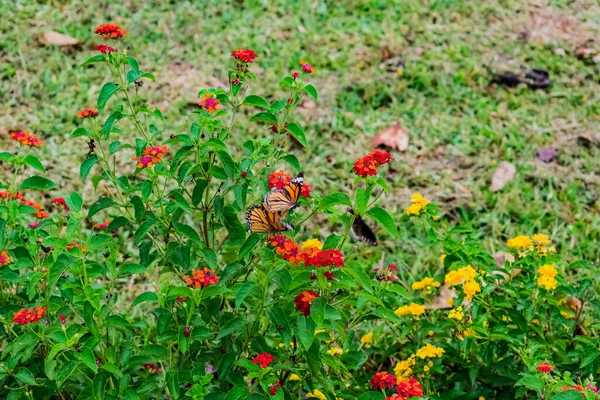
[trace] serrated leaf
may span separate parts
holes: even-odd
[[[107,82],[102,88],[99,95],[97,105],[98,111],[102,111],[106,105],[109,99],[119,90],[119,86],[112,82]]]
[[[241,285],[236,294],[235,305],[236,303],[236,309],[239,309],[240,307],[243,303],[246,298],[250,293],[257,286],[254,282],[250,281],[248,281]]]
[[[237,331],[239,332],[243,331],[242,327],[245,325],[245,321],[239,317],[238,317],[231,320],[222,327],[219,332],[216,339],[218,340],[232,333]]]
[[[300,314],[297,319],[297,335],[301,345],[307,351],[311,346],[314,340],[315,324],[310,316],[306,317]]]
[[[316,88],[311,84],[309,84],[305,86],[304,89],[313,99],[316,103],[318,100],[318,94]]]
[[[43,164],[41,162],[36,156],[30,154],[25,157],[24,162],[28,164],[30,166],[44,173],[45,171]]]
[[[92,167],[97,163],[98,159],[97,155],[95,154],[88,154],[86,158],[83,162],[80,167],[80,177],[83,181],[84,180],[86,179],[90,172]]]
[[[51,180],[44,177],[38,176],[33,176],[24,180],[21,184],[20,188],[21,190],[32,189],[48,190],[56,187],[56,184]]]
[[[307,140],[305,134],[303,130],[298,124],[294,123],[290,123],[286,128],[290,134],[292,134],[305,148],[307,145]]]
[[[252,122],[257,121],[262,122],[266,122],[271,124],[276,125],[278,124],[277,117],[271,113],[267,112],[262,112],[257,114],[256,114],[250,118],[251,123]]]
[[[263,237],[264,236],[255,233],[250,234],[240,249],[238,255],[238,260],[242,260],[255,249],[257,244],[260,242]]]
[[[117,204],[115,201],[110,198],[106,197],[104,197],[99,199],[90,206],[88,214],[88,218],[92,218],[95,215],[100,211],[109,207],[113,206]]]
[[[380,207],[376,206],[368,210],[366,214],[372,218],[380,224],[394,239],[398,239],[398,230],[395,222],[392,216],[384,209]]]
[[[100,62],[105,62],[107,61],[105,55],[101,54],[99,54],[90,58],[81,64],[80,67],[84,67],[93,63]]]
[[[158,295],[154,292],[144,292],[135,298],[131,305],[132,308],[139,304],[143,302],[150,301],[158,301]]]
[[[248,95],[244,100],[242,104],[245,105],[253,106],[263,108],[268,110],[270,109],[270,105],[265,99],[260,96],[256,95]]]
[[[336,205],[344,205],[352,207],[352,202],[348,194],[341,192],[336,192],[325,196],[321,200],[318,208],[322,210],[323,209]]]

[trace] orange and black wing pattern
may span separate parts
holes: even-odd
[[[303,174],[301,171],[296,178],[295,178],[282,189],[274,189],[266,195],[263,201],[269,212],[292,210],[298,206],[298,200],[301,193],[304,180]]]
[[[291,225],[281,221],[285,217],[287,213],[275,212],[268,212],[263,204],[255,205],[249,208],[246,215],[246,220],[249,230],[254,233],[275,233],[294,229]]]

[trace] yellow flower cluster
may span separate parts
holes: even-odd
[[[428,358],[441,357],[444,352],[444,351],[441,347],[437,347],[432,345],[428,343],[428,344],[422,347],[416,352],[416,356],[422,359]]]
[[[525,257],[529,251],[534,250],[534,245],[538,255],[543,256],[556,251],[555,247],[551,245],[551,242],[549,236],[545,234],[537,233],[531,238],[528,236],[518,236],[508,240],[507,244],[509,248],[517,250],[520,257]]]
[[[464,312],[462,306],[460,306],[455,309],[452,309],[449,313],[448,317],[452,319],[454,319],[458,321],[462,320],[464,316]]]
[[[310,398],[315,398],[321,400],[328,400],[326,396],[320,391],[317,389],[316,389],[312,392],[307,393],[307,397]]]
[[[336,346],[334,347],[332,347],[328,352],[330,355],[335,356],[343,354],[344,352],[342,349]]]
[[[475,280],[478,274],[476,270],[470,265],[450,272],[446,275],[445,280],[445,284],[451,286],[459,285],[464,282],[463,286],[463,290],[468,301],[471,301],[475,294],[481,291],[481,287]]]
[[[539,276],[537,282],[539,287],[543,287],[547,290],[554,290],[557,286],[558,283],[555,277],[558,273],[554,266],[548,265],[542,265],[538,270]]]
[[[366,348],[372,347],[371,346],[373,339],[373,332],[371,332],[366,334],[361,338],[361,343],[365,345]]]
[[[305,250],[312,248],[316,248],[320,250],[322,250],[323,245],[320,240],[316,239],[312,239],[305,241],[302,245],[302,249]]]
[[[416,362],[415,355],[412,355],[406,360],[398,362],[394,368],[394,373],[396,377],[397,381],[401,381],[411,376]]]
[[[422,196],[420,193],[416,193],[411,196],[411,203],[412,203],[406,210],[406,214],[409,215],[419,215],[422,210],[424,210],[427,205],[430,204],[430,201]]]
[[[412,289],[415,290],[421,290],[423,295],[430,294],[434,288],[440,287],[440,283],[433,280],[433,278],[427,277],[422,280],[417,282],[412,283]]]
[[[402,306],[395,310],[395,314],[400,316],[404,316],[410,314],[415,315],[413,316],[418,316],[424,313],[425,309],[423,305],[421,305],[414,303],[409,304],[411,305]]]

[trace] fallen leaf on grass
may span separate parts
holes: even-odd
[[[375,136],[372,141],[372,147],[377,148],[381,146],[388,147],[392,149],[396,149],[401,151],[405,151],[408,147],[409,139],[407,131],[397,122],[394,126],[384,129]]]
[[[509,162],[503,161],[496,169],[492,177],[492,180],[490,188],[491,191],[498,191],[502,189],[505,185],[505,184],[513,179],[516,172],[516,168]]]
[[[40,43],[47,45],[53,45],[61,47],[74,46],[80,43],[78,40],[70,36],[66,35],[53,31],[49,31],[44,33],[37,38]]]

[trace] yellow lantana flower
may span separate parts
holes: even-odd
[[[454,319],[458,321],[462,320],[464,316],[464,312],[462,306],[460,306],[455,309],[453,309],[449,312],[448,317],[452,319]]]
[[[441,357],[444,352],[444,349],[431,345],[429,343],[417,350],[416,355],[418,357],[422,359],[428,358]]]
[[[371,347],[371,346],[373,339],[373,332],[372,332],[365,334],[361,339],[361,343],[364,344],[367,348]]]
[[[416,193],[411,196],[411,203],[412,203],[406,210],[406,214],[409,215],[419,215],[422,210],[424,210],[427,205],[430,204],[430,201],[422,196],[420,193]]]
[[[316,239],[312,239],[305,241],[302,245],[302,249],[304,250],[312,248],[316,248],[320,250],[322,250],[323,245],[320,240]]]
[[[415,316],[422,315],[425,311],[424,305],[420,305],[415,303],[411,303],[410,305],[402,306],[395,310],[395,314],[401,316],[411,314]]]
[[[320,400],[327,400],[327,398],[322,392],[317,389],[316,389],[312,392],[307,393],[307,397],[312,398],[316,398]]]

